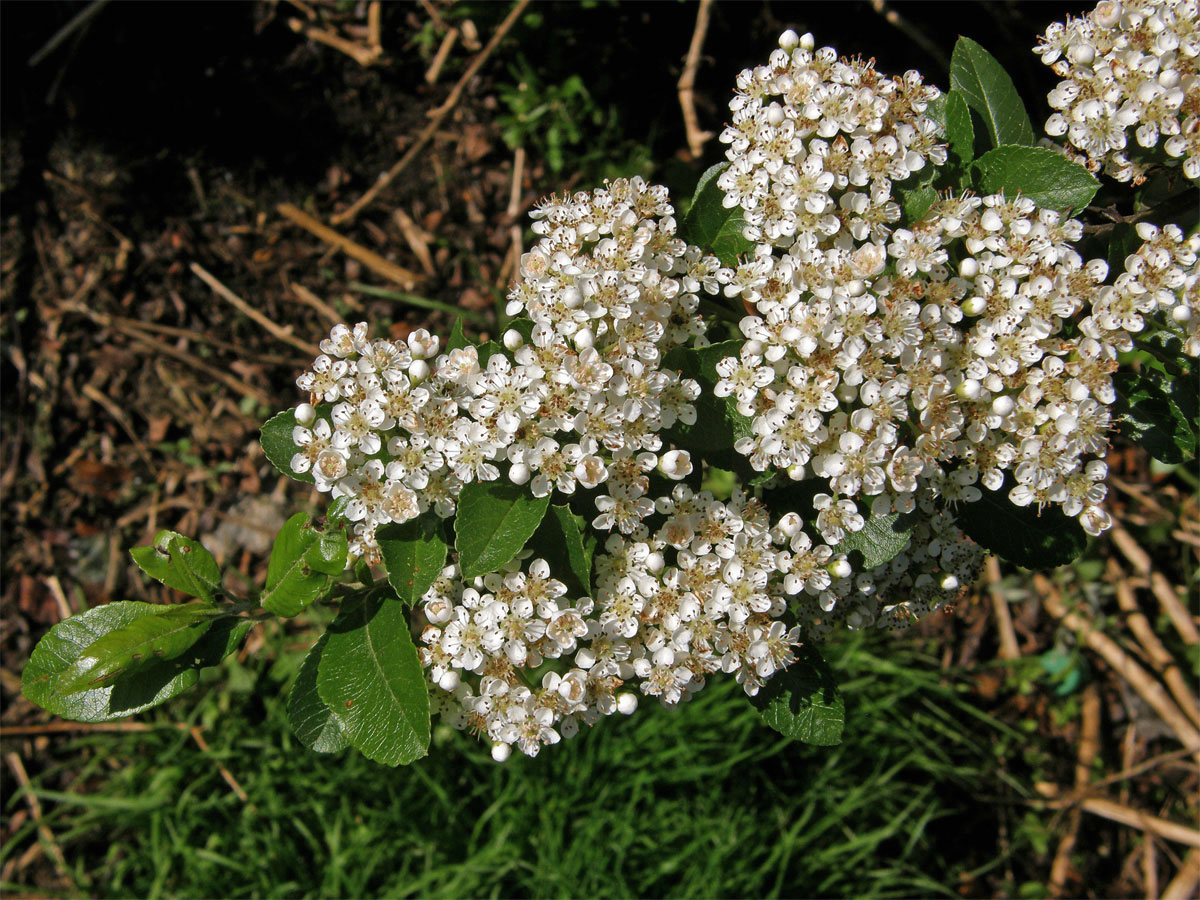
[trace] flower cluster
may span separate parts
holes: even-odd
[[[655,507],[647,494],[651,469],[677,480],[692,471],[688,452],[664,449],[661,432],[678,421],[694,423],[698,384],[661,365],[664,354],[704,335],[697,291],[716,292],[718,263],[674,236],[676,225],[665,190],[636,179],[615,181],[606,188],[545,202],[533,213],[540,242],[521,259],[521,278],[510,295],[509,315],[528,314],[530,321],[503,334],[503,346],[463,347],[438,356],[439,340],[420,329],[406,343],[368,339],[366,324],[335,327],[314,364],[296,382],[312,399],[296,411],[294,473],[311,473],[318,489],[346,499],[345,516],[357,523],[350,555],[378,561],[374,532],[379,524],[406,521],[431,508],[443,518],[452,514],[463,484],[506,476],[539,497],[605,485],[596,500],[595,528],[631,533]],[[332,404],[328,414],[318,414],[319,403]]]
[[[812,35],[801,37],[786,31],[766,65],[743,71],[738,77],[736,94],[730,105],[732,121],[719,137],[727,145],[730,164],[719,179],[726,207],[741,206],[745,212],[745,237],[782,247],[803,236],[820,240],[847,233],[859,241],[886,236],[889,224],[900,219],[900,207],[892,197],[892,183],[905,180],[928,164],[943,165],[947,157],[946,146],[937,140],[938,126],[925,110],[941,95],[937,88],[924,84],[920,73],[911,70],[898,79],[880,75],[869,61],[839,59],[833,47],[813,51]]]
[[[613,712],[633,713],[639,693],[674,706],[701,689],[712,672],[734,673],[748,694],[755,695],[765,680],[792,662],[800,630],[779,620],[787,607],[767,513],[761,504],[738,493],[728,504],[680,484],[656,505],[664,520],[653,535],[640,540],[613,533],[596,560],[596,599],[565,600],[566,589],[542,560],[463,583],[456,566],[449,566],[422,600],[427,625],[421,633],[423,664],[427,666],[435,708],[448,723],[488,738],[498,759],[508,758],[512,744],[529,756]],[[538,682],[530,678],[531,670],[545,668]]]
[[[736,445],[756,469],[784,468],[794,480],[811,474],[829,481],[830,493],[817,495],[817,529],[832,544],[864,526],[864,513],[912,512],[919,487],[949,502],[979,500],[982,489],[1001,490],[1010,472],[1009,498],[1018,505],[1055,503],[1095,535],[1110,524],[1099,504],[1104,496],[1105,463],[1094,458],[1106,449],[1115,355],[1110,334],[1121,323],[1092,318],[1090,333],[1067,337],[1063,326],[1088,306],[1108,272],[1103,261],[1084,262],[1070,244],[1081,236],[1080,224],[1018,197],[943,197],[912,229],[896,229],[889,240],[852,247],[798,240],[784,254],[759,253],[733,286],[757,311],[740,326],[748,339],[739,357],[722,360],[717,394],[735,395],[740,412],[753,418],[753,434]]]
[[[1035,50],[1062,80],[1046,99],[1054,111],[1044,127],[1050,137],[1064,137],[1080,158],[1093,172],[1102,169],[1119,181],[1141,183],[1151,162],[1182,159],[1187,178],[1200,181],[1200,87],[1197,58],[1200,53],[1200,5],[1194,0],[1104,0],[1085,16],[1050,25]]]

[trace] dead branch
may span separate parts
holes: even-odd
[[[696,21],[684,68],[677,85],[679,101],[684,120],[689,151],[693,159],[699,159],[702,155],[704,143],[713,136],[713,132],[703,131],[699,126],[694,99],[694,88],[696,75],[710,19],[712,0],[699,0]]]
[[[283,216],[347,255],[357,260],[382,277],[408,290],[412,289],[423,278],[416,273],[387,260],[377,254],[328,227],[292,204],[283,203],[276,206],[277,211]]]
[[[197,263],[193,261],[190,265],[191,271],[207,284],[217,295],[228,302],[245,315],[261,326],[270,334],[279,340],[299,349],[309,355],[314,357],[320,354],[319,347],[299,339],[293,335],[291,326],[284,327],[277,324],[239,297]]]

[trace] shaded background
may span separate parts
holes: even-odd
[[[376,334],[449,328],[448,306],[467,312],[477,333],[492,333],[532,202],[555,190],[591,189],[606,177],[639,174],[667,184],[680,202],[722,149],[712,138],[698,160],[689,153],[676,88],[696,20],[695,3],[534,3],[479,70],[419,158],[340,234],[417,276],[398,286],[277,213],[288,202],[327,224],[406,151],[512,6],[506,3],[383,4],[380,59],[368,67],[303,32],[310,28],[364,47],[370,14],[367,3],[82,3],[54,1],[0,6],[0,164],[3,612],[3,809],[0,884],[7,892],[107,896],[641,895],[1008,896],[1157,894],[1181,867],[1187,848],[1044,799],[1040,786],[1076,784],[1082,722],[1098,715],[1103,734],[1083,773],[1096,780],[1151,763],[1112,783],[1122,803],[1194,824],[1196,777],[1170,733],[1114,673],[1090,659],[1019,572],[998,571],[957,608],[900,637],[849,636],[829,648],[847,693],[847,741],[835,750],[792,745],[763,727],[733,686],[715,684],[680,712],[648,709],[543,754],[497,768],[475,743],[439,729],[429,759],[395,772],[354,756],[312,756],[288,734],[281,698],[312,638],[301,623],[270,624],[196,690],[136,722],[97,731],[54,724],[19,696],[20,671],[36,639],[63,616],[112,599],[170,599],[138,575],[125,552],[165,527],[198,537],[225,563],[261,583],[271,536],[291,512],[322,509],[306,487],[278,477],[256,446],[258,424],[293,403],[305,352],[335,321],[371,321]],[[1039,126],[1054,78],[1030,51],[1038,32],[1087,3],[922,4],[716,2],[695,84],[700,127],[718,133],[737,71],[763,61],[787,26],[896,74],[913,67],[946,88],[948,56],[958,33],[977,39],[1007,66]],[[1198,525],[1192,473],[1152,466],[1136,449],[1118,444],[1109,464],[1130,490],[1114,492],[1114,511],[1131,537],[1189,597],[1193,595]],[[1129,561],[1100,541],[1080,564],[1056,574],[1057,588],[1102,619],[1121,584],[1148,598]],[[995,604],[1011,602],[1021,659],[1001,659]],[[196,276],[195,263],[274,325],[268,330]],[[1197,654],[1168,633],[1168,644],[1194,679]],[[95,13],[49,53],[39,50],[84,11]],[[459,33],[439,69],[434,60],[450,29]]]

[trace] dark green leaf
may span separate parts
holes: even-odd
[[[552,505],[531,541],[535,556],[543,559],[549,564],[553,577],[565,583],[571,596],[591,596],[591,566],[595,539],[589,532],[585,540],[585,528],[567,505]]]
[[[148,605],[155,614],[142,616],[104,634],[83,649],[71,665],[56,678],[53,688],[55,696],[64,697],[110,683],[120,676],[129,676],[155,663],[172,660],[184,654],[207,632],[218,613],[213,607],[203,603],[193,603],[180,606]]]
[[[1082,166],[1048,149],[1035,147],[1009,145],[998,147],[984,154],[974,164],[977,174],[977,186],[981,193],[990,194],[1003,191],[1010,200],[1020,194],[1031,199],[1041,207],[1058,210],[1082,209],[1086,207],[1099,188],[1099,182]]]
[[[189,595],[205,600],[211,600],[213,595],[221,591],[221,573],[215,559],[201,544],[177,533],[163,530],[155,536],[153,546],[135,547],[129,553],[143,571],[168,586]]]
[[[441,534],[440,524],[430,513],[401,524],[393,523],[378,528],[376,536],[389,582],[400,600],[408,606],[415,605],[439,576],[446,562],[448,548]]]
[[[115,602],[91,609],[56,624],[37,644],[22,674],[22,691],[26,698],[54,715],[78,721],[101,722],[129,715],[164,702],[196,683],[198,676],[197,660],[207,665],[219,662],[218,654],[227,644],[230,632],[222,628],[222,642],[212,641],[206,636],[194,646],[197,652],[171,661],[155,661],[130,677],[67,696],[59,696],[55,690],[57,679],[72,667],[87,648],[106,635],[142,618],[156,616],[162,607],[142,602]],[[226,622],[217,622],[213,627],[214,632]]]
[[[736,471],[744,477],[749,474],[746,459],[731,448],[736,441],[751,434],[751,420],[737,412],[735,397],[719,398],[712,393],[719,378],[715,366],[725,357],[738,357],[742,341],[727,341],[698,349],[676,348],[664,357],[663,365],[678,372],[682,377],[696,380],[703,389],[694,404],[698,418],[692,426],[677,421],[666,433],[667,440],[690,451],[696,467],[702,460],[718,467]]]
[[[407,764],[426,754],[430,738],[429,704],[425,676],[410,634],[406,606],[393,598],[366,597],[349,600],[328,630],[327,641],[318,663],[317,683],[320,699],[335,712],[347,740],[369,759],[388,765]]]
[[[913,224],[923,219],[931,207],[938,200],[938,191],[930,184],[921,184],[912,189],[897,189],[906,222]]]
[[[796,660],[784,672],[775,674],[751,701],[759,710],[765,724],[787,737],[818,746],[834,746],[841,742],[845,716],[844,703],[831,671],[817,650],[809,644],[798,651]]]
[[[1008,144],[1033,145],[1034,131],[1024,106],[1011,79],[997,60],[974,40],[960,36],[953,50],[950,75],[952,90],[961,94],[969,107],[982,118],[992,147]]]
[[[340,527],[324,531],[313,527],[308,513],[298,513],[287,521],[276,537],[269,562],[266,582],[261,598],[261,606],[278,616],[289,617],[297,615],[330,589],[334,576],[344,573],[347,556],[347,539]]]
[[[1110,270],[1110,280],[1125,272],[1127,257],[1134,254],[1142,246],[1143,242],[1137,234],[1135,225],[1130,223],[1117,223],[1113,226],[1106,255]]]
[[[501,344],[495,341],[487,341],[478,345],[477,351],[478,353],[479,365],[486,370],[488,360],[498,353],[504,354],[505,350]]]
[[[1029,569],[1047,569],[1067,564],[1081,555],[1086,547],[1086,534],[1076,520],[1068,517],[1057,506],[1047,505],[1039,511],[1036,505],[1020,507],[1012,503],[1007,496],[1012,484],[1006,484],[999,492],[982,489],[982,497],[979,501],[959,504],[957,510],[957,523],[961,530],[983,547],[1004,559]]]
[[[1196,419],[1196,389],[1191,377],[1175,378],[1165,377],[1161,373],[1148,369],[1139,373],[1122,371],[1113,376],[1118,398],[1113,406],[1116,422],[1121,432],[1140,445],[1155,458],[1170,464],[1186,462],[1196,456],[1200,425]]]
[[[530,495],[527,487],[500,480],[487,482],[473,482],[464,486],[460,495],[455,523],[455,544],[463,577],[471,578],[498,570],[517,555],[537,529],[549,505],[550,497],[536,498]]]
[[[276,470],[289,478],[311,484],[315,482],[311,472],[299,474],[292,470],[291,461],[300,448],[293,442],[293,433],[297,423],[294,410],[286,410],[275,415],[262,426],[260,434],[260,444],[266,456]]]
[[[289,723],[301,741],[311,750],[321,753],[335,753],[349,746],[349,741],[344,734],[341,722],[336,714],[321,698],[318,691],[318,674],[321,658],[328,639],[328,634],[323,634],[309,651],[289,695],[287,709]]]
[[[729,164],[721,163],[706,171],[699,182],[692,204],[681,226],[680,235],[683,239],[714,255],[725,265],[732,266],[737,264],[739,257],[754,253],[754,245],[743,236],[744,222],[742,207],[725,208],[724,203],[725,192],[717,185],[717,177]]]
[[[913,525],[911,517],[897,513],[891,513],[884,515],[867,517],[865,527],[860,531],[851,533],[833,549],[837,553],[845,553],[856,572],[869,570],[888,562],[905,549],[909,542]]]
[[[455,349],[460,349],[467,346],[471,343],[465,334],[462,317],[460,316],[456,318],[445,346],[441,352],[448,353]]]
[[[963,94],[957,91],[951,91],[945,95],[945,134],[950,150],[964,165],[972,161],[974,157],[974,129],[971,119],[969,106]]]

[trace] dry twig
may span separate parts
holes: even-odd
[[[1005,660],[1019,659],[1021,655],[1007,601],[1000,586],[1001,574],[998,559],[994,556],[988,556],[986,564],[986,573],[989,586],[989,594],[1000,640],[1000,657]]]
[[[382,50],[380,46],[365,47],[347,40],[332,32],[313,24],[307,23],[297,18],[290,18],[287,23],[292,30],[305,36],[310,39],[326,45],[353,58],[360,65],[366,67],[371,65],[378,61],[382,55]]]
[[[30,780],[18,753],[7,753],[6,760],[25,796],[26,802],[37,825],[39,836],[53,859],[60,875],[66,877],[66,863],[61,849],[52,831],[45,823],[40,802],[32,789]]]
[[[1082,712],[1075,776],[1075,789],[1078,794],[1087,790],[1091,767],[1099,750],[1099,736],[1101,713],[1100,693],[1094,682],[1088,686],[1083,695]],[[1065,896],[1070,864],[1070,855],[1076,844],[1082,817],[1080,810],[1076,808],[1071,810],[1067,832],[1060,841],[1052,863],[1048,885],[1051,896]]]
[[[320,354],[319,348],[294,336],[290,326],[282,327],[244,301],[197,263],[193,261],[190,265],[191,271],[204,281],[218,296],[224,299],[249,318],[261,326],[274,337],[314,357]]]
[[[1042,596],[1046,610],[1067,627],[1079,633],[1080,639],[1126,680],[1141,697],[1145,700],[1176,735],[1182,744],[1200,760],[1200,732],[1178,708],[1161,685],[1128,655],[1115,641],[1096,629],[1080,614],[1068,611],[1056,588],[1043,575],[1034,575],[1034,585]]]
[[[1167,886],[1161,894],[1161,900],[1189,900],[1196,896],[1196,889],[1200,881],[1200,850],[1192,849],[1186,855],[1175,877]]]
[[[457,104],[468,84],[519,18],[532,0],[518,0],[508,15],[497,28],[488,43],[472,61],[451,91],[446,101],[432,112],[432,119],[401,158],[386,172],[356,201],[349,207],[331,217],[333,224],[340,224],[353,219],[413,161],[433,136],[449,113]]]
[[[276,206],[277,211],[286,218],[313,234],[322,240],[355,259],[382,277],[408,290],[412,289],[422,278],[416,273],[389,261],[370,250],[340,234],[291,204],[283,203]]]
[[[699,0],[696,21],[684,68],[677,85],[679,101],[684,120],[689,151],[693,159],[698,159],[702,155],[704,143],[713,136],[712,132],[704,131],[700,128],[695,107],[694,94],[695,79],[710,19],[712,0]]]
[[[228,769],[218,761],[217,766],[223,778],[241,802],[245,804],[249,802],[249,797]],[[211,754],[210,749],[202,734],[199,726],[193,726],[188,730],[191,736],[201,751],[206,754]]]
[[[1115,525],[1109,533],[1113,543],[1139,574],[1149,577],[1152,590],[1183,640],[1190,645],[1200,643],[1200,632],[1170,583],[1162,573],[1153,570],[1151,558],[1130,533],[1119,525]]]
[[[450,53],[459,36],[458,28],[452,28],[445,34],[425,75],[425,81],[430,85],[435,84]]]

